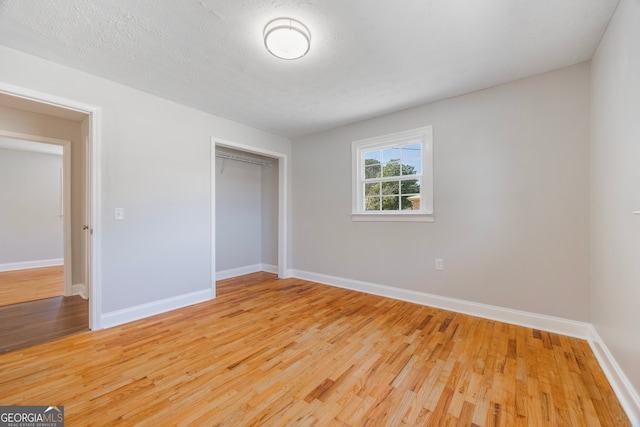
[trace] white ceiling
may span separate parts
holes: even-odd
[[[137,0],[0,0],[0,43],[81,70],[236,121],[288,137],[319,131],[590,60],[619,0],[185,0],[177,1]],[[277,17],[293,17],[305,23],[312,33],[312,46],[308,56],[296,61],[279,60],[265,50],[262,38],[263,25]]]

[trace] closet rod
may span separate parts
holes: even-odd
[[[245,156],[239,155],[223,152],[216,152],[216,157],[243,162],[264,166],[270,166],[272,162],[268,161],[259,159]]]

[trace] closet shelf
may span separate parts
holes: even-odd
[[[215,155],[216,157],[231,160],[249,163],[258,165],[263,166],[271,166],[272,163],[269,161],[251,157],[234,154],[223,152],[216,152]]]

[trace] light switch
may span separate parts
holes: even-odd
[[[115,208],[114,211],[114,217],[116,221],[119,221],[124,220],[124,208]]]

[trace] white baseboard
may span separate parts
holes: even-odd
[[[213,296],[212,289],[208,289],[199,291],[162,300],[144,304],[129,308],[107,313],[101,315],[101,328],[108,328],[170,311],[203,302],[211,300]]]
[[[83,299],[87,299],[88,297],[87,289],[85,284],[81,283],[77,284],[73,284],[72,287],[72,295],[78,295],[82,297]]]
[[[232,269],[230,269],[216,272],[215,280],[222,280],[238,276],[257,272],[262,271],[262,265],[260,264],[251,265]]]
[[[261,271],[276,274],[278,273],[278,266],[267,264],[263,264],[265,263],[261,264]]]
[[[216,280],[222,280],[243,275],[262,271],[278,274],[278,267],[268,264],[255,264],[251,265],[242,267],[216,272]]]
[[[595,328],[591,325],[590,329],[591,335],[588,340],[591,348],[621,404],[626,412],[633,426],[640,427],[640,396],[620,367],[607,347]]]
[[[586,339],[590,336],[591,325],[588,323],[495,306],[425,293],[366,282],[297,270],[291,270],[293,277],[329,285],[405,301],[499,321],[579,338]]]
[[[31,261],[11,263],[0,264],[0,272],[19,270],[46,267],[63,265],[64,263],[63,257],[56,259],[52,259]]]

